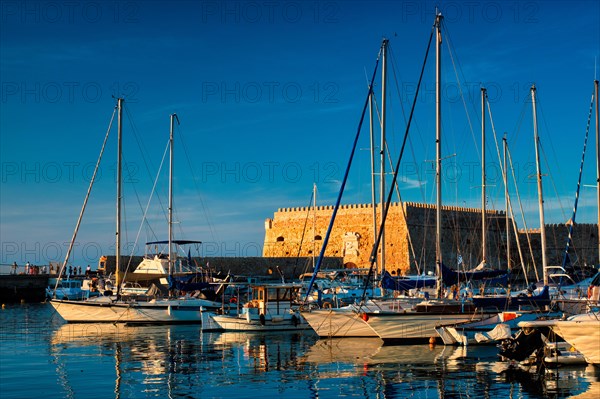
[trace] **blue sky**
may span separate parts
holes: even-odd
[[[280,207],[308,206],[313,182],[318,186],[318,205],[334,204],[367,91],[367,75],[371,75],[383,37],[390,38],[388,102],[388,144],[395,164],[405,126],[403,113],[409,110],[437,4],[444,14],[443,75],[444,84],[443,145],[447,175],[444,181],[444,204],[477,207],[480,203],[480,86],[488,87],[494,125],[499,135],[507,132],[528,227],[538,227],[536,186],[531,178],[534,156],[530,93],[531,83],[537,86],[539,130],[543,148],[546,221],[562,224],[571,214],[591,95],[600,52],[600,7],[596,1],[535,1],[513,2],[484,1],[396,2],[341,1],[279,2],[211,1],[39,2],[5,1],[1,2],[0,75],[2,85],[0,115],[1,164],[0,217],[1,263],[30,261],[38,264],[63,260],[117,96],[125,97],[124,158],[130,167],[125,190],[126,239],[131,247],[137,241],[136,253],[142,253],[145,240],[166,239],[165,207],[167,196],[167,163],[162,168],[147,216],[150,228],[139,226],[167,144],[170,113],[177,112],[182,123],[176,130],[175,210],[177,238],[204,240],[203,256],[260,256],[265,222]],[[401,192],[404,200],[434,202],[435,195],[431,161],[434,157],[434,56],[431,52],[408,146],[402,165]],[[116,128],[113,130],[73,254],[75,264],[95,263],[98,255],[114,253]],[[369,137],[365,124],[343,202],[370,202]],[[595,195],[595,154],[592,130],[584,172],[578,222],[597,221]],[[487,115],[488,207],[503,209],[503,191],[489,119]]]

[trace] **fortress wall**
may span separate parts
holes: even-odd
[[[398,273],[435,272],[435,227],[436,209],[435,205],[409,202],[400,207],[396,202],[390,209],[386,223],[386,269]],[[265,238],[263,250],[263,257],[310,257],[319,255],[333,211],[333,206],[318,206],[315,211],[311,207],[281,208],[265,221]],[[369,204],[352,204],[340,206],[325,256],[342,259],[343,264],[353,267],[368,267],[373,243],[373,207]],[[449,267],[456,268],[461,257],[463,268],[474,268],[482,261],[481,211],[477,208],[442,206],[442,261]],[[488,265],[497,268],[508,268],[507,258],[506,215],[503,211],[487,210],[486,259]],[[598,264],[598,249],[597,224],[576,224],[574,230],[571,258],[577,267]],[[550,223],[546,226],[548,265],[561,265],[568,235],[568,225]],[[531,252],[524,230],[519,232],[519,239],[528,276],[535,277],[534,263],[541,278],[541,246],[539,229],[530,229]],[[511,264],[521,273],[521,264],[517,248],[517,240],[510,227]],[[317,236],[313,248],[313,236]],[[313,222],[316,226],[313,235]],[[380,218],[378,211],[378,227]]]
[[[289,208],[279,209],[274,215],[273,219],[267,219],[265,223],[265,239],[263,253],[264,257],[309,256],[318,256],[321,250],[334,208],[330,206],[322,206],[315,209],[309,208]],[[369,204],[353,204],[340,207],[324,256],[342,257],[345,264],[354,267],[368,267],[373,241],[373,207]],[[402,215],[402,208],[396,205],[390,208],[386,224],[386,259],[388,263],[399,264],[408,264],[405,235],[406,231]],[[378,224],[380,219],[380,209],[378,215]]]
[[[598,264],[598,228],[596,224],[575,224],[573,229],[572,242],[569,252],[570,261],[576,269],[591,267]],[[541,247],[541,236],[539,227],[534,229],[522,230],[519,231],[519,238],[522,248],[526,267],[529,275],[535,276],[534,265],[537,269],[540,279],[542,275],[541,266],[542,262]],[[546,227],[546,249],[547,263],[549,266],[558,265],[562,265],[569,231],[569,226],[565,224],[548,224]],[[519,263],[518,254],[514,248],[511,258],[515,264]],[[527,242],[527,233],[531,242],[532,251],[530,251]]]
[[[433,272],[435,263],[435,206],[426,204],[406,203],[402,207],[396,202],[390,209],[386,223],[386,269],[400,273],[409,273],[422,272],[423,265]],[[313,251],[318,256],[333,212],[333,206],[321,206],[314,210],[310,207],[290,208],[283,208],[274,213],[274,218],[265,220],[265,237],[263,257],[303,256],[312,256]],[[339,208],[325,256],[342,257],[346,266],[367,267],[374,240],[373,233],[373,207],[369,204],[350,204]],[[479,262],[481,251],[480,234],[477,229],[481,230],[481,214],[479,209],[444,206],[442,210],[442,252],[448,255],[448,260],[444,259],[445,263],[456,264],[457,255],[461,253],[465,262],[469,259]],[[504,213],[495,211],[488,211],[488,241],[490,246],[504,245],[499,237],[500,233],[504,234]],[[313,250],[313,222],[315,226],[315,245]],[[411,241],[415,256],[410,248]],[[380,218],[378,211],[378,226]]]
[[[442,262],[449,267],[456,268],[462,258],[461,268],[475,268],[482,261],[482,241],[481,210],[476,208],[452,207],[442,207],[441,218],[441,244]],[[413,273],[417,271],[417,265],[421,266],[419,271],[435,272],[436,215],[436,207],[428,204],[407,203],[407,223],[414,249],[416,262],[411,265],[410,272]],[[495,267],[505,268],[507,263],[504,255],[506,251],[506,225],[504,212],[487,209],[486,240],[487,255],[486,260],[489,265]]]

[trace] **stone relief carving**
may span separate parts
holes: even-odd
[[[342,255],[345,257],[355,257],[359,256],[359,244],[360,234],[355,232],[346,232],[343,237],[343,242]]]

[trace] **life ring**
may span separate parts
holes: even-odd
[[[231,303],[237,303],[237,298],[235,297],[231,297],[229,301]]]

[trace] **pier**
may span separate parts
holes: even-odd
[[[0,275],[0,303],[31,302],[43,302],[45,299],[45,289],[48,284],[49,277],[47,274],[43,275],[29,275],[22,274],[18,275]]]

